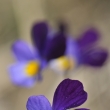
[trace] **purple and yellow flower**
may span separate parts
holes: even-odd
[[[65,43],[63,41],[58,43],[58,42],[55,41],[58,40],[58,37],[53,38],[54,33],[53,35],[52,31],[50,31],[49,27],[46,22],[38,22],[40,23],[36,23],[32,28],[32,40],[34,45],[35,46],[31,47],[25,42],[21,40],[19,40],[13,43],[12,48],[12,52],[17,60],[17,63],[14,64],[10,66],[9,70],[9,74],[12,82],[16,85],[25,87],[29,87],[33,86],[33,84],[37,81],[41,80],[42,79],[41,70],[45,68],[47,64],[51,59],[55,57],[55,58],[63,55],[64,47],[65,49]],[[57,46],[62,50],[58,52],[58,51],[56,52],[56,43],[58,44]],[[53,44],[51,46],[52,48],[49,47],[49,43]],[[61,35],[61,39],[66,39],[62,37]],[[56,53],[51,54],[52,51]]]
[[[106,59],[107,61],[108,54],[107,50],[101,47],[99,47],[98,48],[97,43],[100,37],[98,31],[96,29],[92,28],[90,28],[77,39],[75,39],[69,35],[65,32],[64,31],[60,31],[57,33],[55,38],[57,38],[62,37],[61,41],[59,38],[58,40],[56,43],[57,46],[57,44],[58,41],[61,42],[62,44],[62,40],[64,44],[63,45],[64,49],[63,47],[63,54],[59,56],[61,57],[52,58],[50,62],[50,68],[51,68],[56,71],[58,72],[56,73],[63,73],[69,69],[73,68],[71,69],[78,67],[76,66],[83,65],[97,67],[102,67],[105,63]],[[55,51],[50,54],[56,53],[60,51],[59,49],[59,45],[58,48],[56,45],[57,48],[56,51]],[[52,40],[51,43],[48,45],[52,45]],[[51,49],[51,46],[50,47]]]
[[[9,74],[12,82],[17,85],[20,86],[30,87],[33,86],[33,85],[37,79],[38,81],[41,80],[41,76],[40,71],[41,70],[46,66],[46,62],[41,60],[37,51],[33,50],[35,49],[33,48],[26,43],[26,42],[19,40],[15,42],[14,43],[12,46],[12,51],[17,61],[16,63],[10,66],[9,70]]]
[[[58,31],[57,32],[53,30],[49,26],[46,22],[40,22],[34,24],[31,31],[32,36],[32,40],[34,45],[31,49],[30,46],[28,44],[23,41],[16,41],[12,46],[12,51],[14,54],[17,60],[17,63],[11,66],[9,70],[10,76],[13,83],[17,85],[30,87],[31,86],[33,85],[35,81],[37,81],[41,80],[41,72],[44,67],[49,64],[51,68],[59,73],[63,73],[67,70],[71,68],[74,68],[82,64],[84,65],[88,65],[96,67],[97,66],[102,67],[107,58],[108,54],[106,50],[102,48],[96,48],[96,42],[98,41],[99,37],[99,35],[97,31],[93,29],[91,29],[84,33],[80,38],[75,40],[71,36],[66,33],[66,25],[65,27],[62,23],[59,27],[60,27]]]
[[[84,89],[83,85],[80,81],[76,80],[66,79],[64,80],[60,83],[56,89],[55,93],[54,94],[52,107],[51,105],[47,98],[46,97],[42,95],[34,96],[30,96],[28,99],[26,107],[27,107],[27,110],[65,110],[73,108],[76,110],[88,110],[90,109],[82,108],[76,108],[81,105],[86,101],[88,96],[86,91],[84,91]]]
[[[60,31],[56,32],[50,28],[50,26],[45,22],[40,22],[38,25],[38,23],[33,26],[32,33],[32,38],[34,46],[38,49],[39,52],[41,57],[47,61],[49,63],[51,60],[56,59],[60,57],[64,56],[66,45],[66,39],[65,34],[64,34],[61,32]],[[41,37],[38,36],[40,35]]]

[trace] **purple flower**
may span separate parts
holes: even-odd
[[[17,61],[18,62],[14,64],[9,67],[9,74],[12,82],[16,85],[25,87],[29,87],[33,86],[36,81],[37,79],[37,81],[41,80],[41,75],[40,71],[46,66],[46,62],[44,60],[40,59],[38,52],[33,49],[35,48],[31,48],[26,42],[19,40],[15,42],[14,43],[12,46],[12,51]]]
[[[90,109],[82,108],[75,108],[83,104],[87,99],[87,92],[84,91],[84,89],[83,85],[80,81],[76,80],[75,80],[66,79],[62,81],[58,86],[54,94],[53,103],[51,107],[51,105],[46,97],[42,95],[34,96],[29,97],[27,103],[26,108],[27,106],[27,110],[66,110],[72,108],[74,108],[76,110],[88,110]]]
[[[105,49],[101,47],[98,47],[97,42],[99,41],[100,35],[98,31],[96,29],[92,28],[89,29],[81,35],[78,39],[74,39],[74,38],[67,34],[67,24],[66,26],[64,22],[61,22],[57,25],[59,25],[59,30],[55,32],[49,26],[46,22],[39,22],[34,25],[32,29],[32,39],[35,46],[38,50],[40,54],[40,56],[48,62],[50,62],[50,67],[56,70],[57,67],[60,71],[59,73],[61,73],[61,71],[63,71],[67,70],[71,68],[74,68],[80,65],[87,65],[95,67],[100,67],[104,65],[108,57],[108,51]]]
[[[51,59],[50,63],[50,67],[54,70],[61,74],[68,70],[68,69],[72,68],[72,69],[78,66],[83,65],[97,67],[102,67],[105,63],[106,59],[107,61],[108,55],[108,51],[105,49],[101,47],[99,47],[98,48],[97,43],[100,37],[99,33],[96,29],[92,28],[91,28],[89,29],[85,32],[77,39],[72,38],[72,37],[65,32],[60,31],[59,34],[63,37],[61,38],[65,38],[65,46],[62,46],[66,48],[64,48],[62,56],[60,54],[60,56],[55,58],[55,57]],[[56,54],[58,50],[58,53],[60,49],[57,47],[56,51],[52,52],[52,53]],[[60,42],[62,41],[61,39]],[[51,43],[50,45],[52,45]]]
[[[56,36],[50,29],[46,22],[41,22],[34,24],[34,26],[32,28],[32,39],[34,46],[34,48],[30,48],[30,46],[26,43],[23,41],[19,40],[15,42],[14,43],[12,46],[12,51],[14,55],[17,60],[17,63],[12,65],[9,69],[9,73],[11,80],[14,84],[19,85],[17,86],[29,87],[33,86],[33,84],[37,81],[41,80],[42,79],[41,74],[41,70],[47,65],[48,61],[49,61],[53,58],[55,58],[63,55],[64,54],[65,44],[65,37],[60,36],[58,39],[59,35],[57,37],[53,37]],[[57,48],[59,48],[61,49],[61,51],[57,52],[56,51]],[[57,46],[59,47],[56,48],[56,46]],[[52,45],[49,45],[50,44]],[[50,48],[51,47],[53,48]],[[54,53],[55,52],[57,53]]]
[[[89,29],[81,35],[79,39],[78,38],[77,42],[81,55],[80,54],[81,58],[81,63],[87,65],[95,67],[102,67],[107,59],[108,57],[108,51],[105,49],[101,47],[98,47],[97,43],[100,37],[100,36],[99,32],[95,29],[93,28],[91,28]]]
[[[65,50],[66,46],[66,38],[65,34],[64,34],[60,32],[55,32],[51,29],[50,29],[49,25],[45,22],[38,22],[40,23],[35,23],[32,29],[32,40],[35,46],[38,50],[40,54],[40,56],[48,61],[51,61],[49,60],[57,58],[59,57],[63,55],[64,55]]]
[[[66,37],[64,33],[63,32],[64,29],[61,28],[62,31],[60,31],[56,32],[51,29],[53,28],[49,28],[51,27],[45,22],[41,22],[34,24],[34,25],[32,29],[32,40],[35,47],[38,51],[40,54],[40,56],[48,62],[53,61],[51,60],[56,59],[60,57],[64,56],[66,47]]]

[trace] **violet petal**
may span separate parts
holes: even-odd
[[[83,104],[87,99],[87,94],[84,90],[83,85],[80,81],[76,80],[74,80],[66,79],[62,81],[57,88],[54,95],[53,104],[53,110],[66,110],[72,108],[77,107]]]
[[[34,24],[34,26],[32,28],[32,40],[35,46],[38,50],[41,56],[43,53],[44,49],[47,37],[48,33],[48,26],[46,22],[41,22]]]
[[[100,48],[94,48],[96,49],[91,49],[86,51],[83,55],[82,57],[83,61],[86,65],[95,66],[99,66],[99,67],[104,65],[105,61],[107,60],[108,54],[107,50]]]
[[[88,29],[85,33],[82,34],[78,40],[78,43],[79,47],[84,48],[82,47],[88,46],[96,42],[99,38],[99,34],[97,30],[93,28]]]
[[[56,35],[51,39],[50,40],[47,44],[46,47],[45,52],[44,56],[45,54],[45,57],[47,60],[48,61],[52,59],[54,59],[64,55],[66,47],[66,39],[64,34],[62,33],[56,33],[58,34],[54,34]]]
[[[25,67],[27,63],[25,62],[23,63],[18,63],[14,64],[9,67],[9,76],[13,84],[18,86],[27,87],[32,87],[34,85],[35,81],[35,77],[28,77],[25,72]]]
[[[79,65],[81,60],[80,51],[76,42],[72,37],[68,37],[67,39],[66,46],[67,44],[66,51],[66,55],[70,57],[71,58],[73,58],[73,61],[74,59],[77,66]]]
[[[32,50],[27,43],[21,40],[17,40],[19,41],[14,42],[12,46],[12,51],[18,61],[26,61],[36,59],[38,57],[37,52],[34,51],[34,49]]]
[[[45,96],[41,95],[37,96],[32,96],[28,98],[27,105],[26,104],[27,110],[52,110],[51,106],[48,100]]]

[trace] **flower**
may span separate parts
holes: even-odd
[[[65,34],[62,33],[62,31],[55,32],[54,29],[53,31],[51,27],[50,29],[50,26],[45,22],[41,22],[39,23],[35,23],[32,29],[32,40],[34,45],[36,49],[38,49],[39,52],[41,57],[47,61],[49,63],[51,60],[56,59],[64,55],[66,46],[66,39]]]
[[[105,63],[105,62],[107,59],[108,55],[108,51],[105,49],[101,47],[98,47],[97,45],[97,41],[98,41],[100,36],[98,31],[96,29],[92,28],[89,29],[85,32],[77,39],[75,39],[69,35],[65,32],[60,31],[56,34],[56,38],[60,36],[61,37],[63,38],[61,39],[65,39],[65,45],[63,44],[65,47],[63,51],[63,54],[58,57],[55,58],[55,57],[51,59],[50,63],[49,64],[51,69],[52,69],[58,73],[62,74],[69,69],[72,69],[77,67],[81,65],[83,65],[95,67],[102,67]],[[57,47],[56,51],[55,51],[51,53],[55,53],[59,52],[59,47]],[[51,45],[52,41],[51,42],[49,45]],[[58,41],[61,42],[61,41],[62,40]],[[57,43],[56,44],[57,46]]]
[[[9,73],[11,80],[14,84],[19,85],[17,86],[29,87],[33,86],[33,85],[37,79],[38,81],[42,79],[41,78],[40,70],[42,70],[46,65],[45,61],[41,60],[37,51],[33,51],[35,50],[33,49],[25,42],[21,40],[17,40],[19,41],[14,42],[12,46],[12,51],[17,61],[18,62],[14,64],[9,67]]]
[[[100,36],[99,32],[95,29],[93,28],[88,29],[85,33],[83,33],[77,41],[80,51],[81,55],[82,63],[83,64],[95,67],[101,67],[105,64],[105,60],[106,61],[108,57],[108,53],[107,49],[105,49],[101,47],[98,46],[97,43],[100,37]]]
[[[59,57],[63,55],[64,55],[65,50],[66,46],[66,39],[64,34],[58,32],[54,32],[46,22],[38,22],[40,23],[35,23],[32,29],[32,40],[34,45],[36,49],[38,49],[39,52],[41,57],[45,59],[47,60],[45,61],[51,61],[49,60],[57,58]]]
[[[35,82],[41,80],[42,78],[41,72],[46,66],[49,60],[53,59],[52,58],[57,56],[58,57],[62,55],[63,53],[63,51],[62,52],[60,51],[54,54],[51,54],[52,50],[55,51],[56,49],[55,45],[56,45],[57,42],[56,41],[58,38],[52,38],[51,36],[55,35],[50,33],[52,32],[49,31],[49,27],[46,22],[38,22],[40,23],[35,23],[32,28],[32,38],[34,46],[34,47],[31,48],[27,43],[21,40],[19,40],[13,43],[12,48],[12,52],[16,58],[17,59],[17,63],[13,65],[10,66],[9,70],[9,74],[12,82],[16,85],[25,87],[29,87],[33,86]],[[62,44],[60,41],[58,47],[62,50],[65,50],[62,48],[65,48],[63,41],[62,42]],[[54,41],[56,42],[52,42],[51,48],[47,47],[48,43],[50,43],[51,39],[56,40]],[[65,38],[62,39],[62,37],[61,35],[61,40],[62,40],[65,39]]]
[[[73,108],[75,108],[75,109],[76,110],[88,110],[90,109],[82,108],[76,108],[77,107],[83,104],[87,99],[87,92],[85,91],[84,90],[83,84],[80,81],[76,80],[66,79],[62,81],[58,86],[54,94],[53,103],[51,108],[51,105],[46,97],[42,95],[34,96],[30,96],[28,99],[26,107],[27,107],[27,110],[65,110]]]

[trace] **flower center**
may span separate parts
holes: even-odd
[[[39,70],[39,63],[34,61],[32,61],[28,63],[25,69],[27,75],[32,76],[34,76],[36,73],[37,75],[37,73]]]
[[[57,59],[60,67],[62,69],[68,69],[70,65],[69,66],[69,61],[67,57],[63,56]]]
[[[72,68],[74,65],[73,59],[69,58],[65,56],[61,56],[61,57],[57,59],[60,67],[61,69],[66,70]]]

